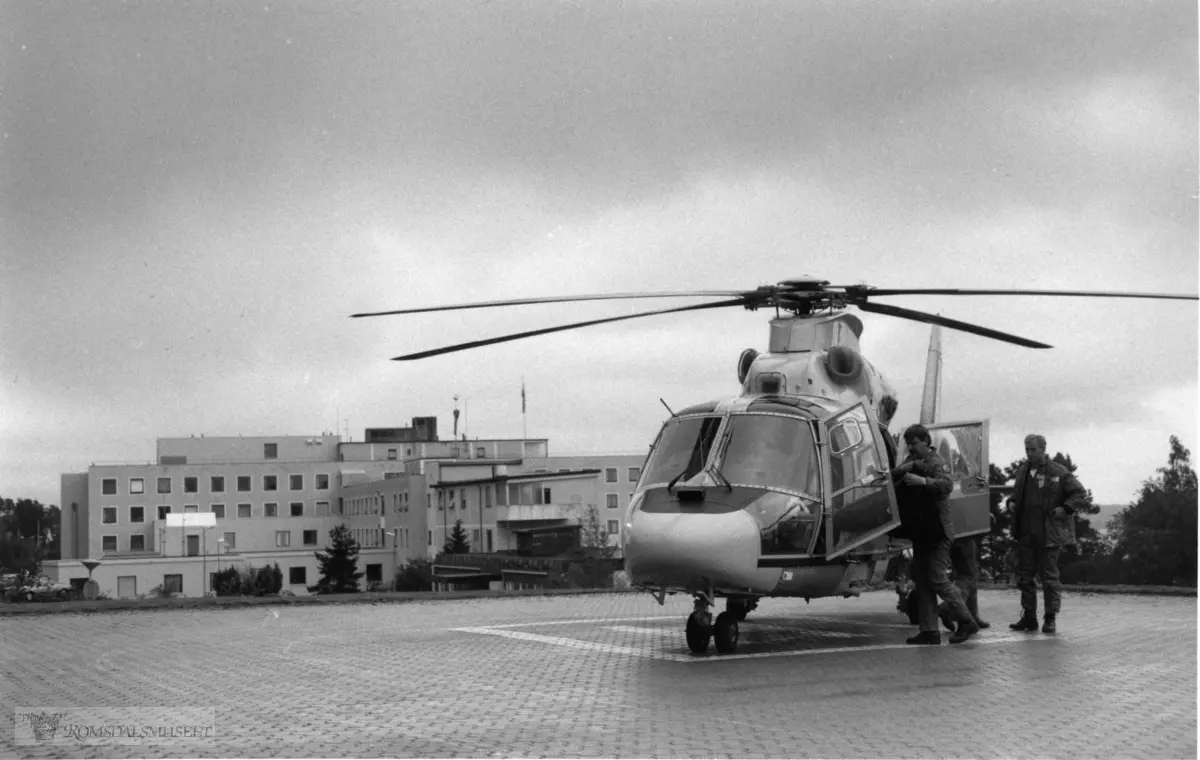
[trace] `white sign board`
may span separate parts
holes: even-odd
[[[204,528],[216,526],[216,518],[215,513],[209,512],[203,513],[168,513],[166,516],[166,524],[168,528],[181,527],[197,527]]]

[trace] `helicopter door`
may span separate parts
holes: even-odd
[[[925,424],[930,433],[933,449],[948,467],[954,486],[949,498],[955,538],[989,533],[991,529],[990,490],[988,482],[988,420]],[[908,456],[907,447],[902,439],[897,461],[902,461]]]
[[[826,492],[832,496],[826,501],[827,514],[825,544],[829,548],[825,556],[832,558],[853,550],[893,530],[900,522],[888,465],[887,451],[881,438],[882,432],[869,408],[862,402],[823,420],[825,448],[828,476]]]

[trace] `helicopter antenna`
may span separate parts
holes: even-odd
[[[673,418],[675,415],[674,413],[664,400],[660,397],[660,401],[671,415]]]

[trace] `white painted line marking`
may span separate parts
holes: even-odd
[[[618,618],[584,619],[573,619],[500,624],[485,626],[489,629],[501,629],[555,625],[590,624],[607,623],[621,621],[641,621],[652,620],[675,621],[679,620],[678,615],[657,615],[650,616]],[[465,629],[451,629],[455,630],[467,630]]]
[[[689,657],[671,653],[661,653],[630,647],[618,646],[563,637],[555,637],[510,630],[497,630],[489,628],[458,628],[453,630],[462,632],[492,635],[519,640],[530,641],[578,649],[614,654],[623,654],[658,659],[677,661],[689,661]]]
[[[566,637],[558,637],[511,630],[500,630],[498,626],[483,627],[467,627],[450,629],[457,632],[473,633],[541,643],[609,654],[621,654],[677,662],[716,662],[740,659],[756,659],[761,658],[908,649],[917,650],[924,647],[904,643],[789,650],[742,654],[698,656],[592,642]],[[1012,634],[973,639],[966,646],[1052,640],[1052,637],[1035,637]],[[628,626],[608,626],[612,628],[641,632],[649,630]],[[848,634],[841,632],[824,632],[834,636],[857,636],[866,634]],[[945,643],[941,646],[963,646]]]

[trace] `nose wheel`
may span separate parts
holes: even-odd
[[[718,615],[714,622],[710,609],[713,603],[713,597],[703,592],[695,592],[695,608],[692,614],[688,617],[685,629],[685,635],[689,650],[696,654],[706,653],[711,640],[719,654],[730,654],[736,652],[739,638],[739,623],[757,604],[757,600],[738,600],[730,599],[726,610]]]
[[[718,615],[712,630],[713,642],[719,654],[730,654],[736,652],[739,636],[739,624],[736,616],[727,611]]]

